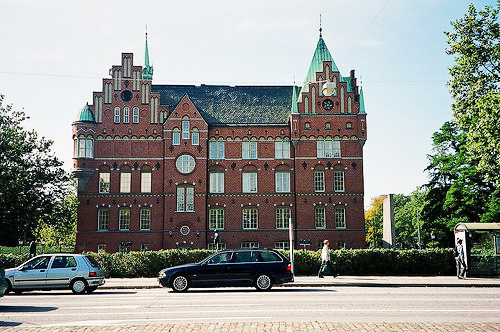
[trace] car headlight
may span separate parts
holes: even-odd
[[[158,275],[158,278],[162,278],[166,277],[166,275],[165,271],[160,271]]]

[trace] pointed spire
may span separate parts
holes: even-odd
[[[149,56],[147,38],[147,25],[146,27],[146,32],[145,51],[145,62],[143,70],[143,79],[147,79],[152,80],[153,71],[153,67],[149,65]]]
[[[363,90],[362,85],[360,89],[359,102],[359,113],[367,113],[365,112],[364,99],[363,94]]]
[[[320,13],[320,17],[319,26],[320,24],[319,33],[319,37],[322,38],[322,28],[321,19],[321,15]]]
[[[310,65],[309,69],[302,88],[300,91],[299,100],[301,100],[303,92],[309,92],[309,86],[311,82],[316,82],[316,72],[323,72],[323,61],[331,61],[332,65],[331,71],[336,72],[340,72],[334,61],[322,37],[322,29],[320,26],[320,36],[312,59]]]
[[[295,81],[294,83],[292,93],[292,98],[291,113],[294,114],[298,113],[297,103],[296,90]]]

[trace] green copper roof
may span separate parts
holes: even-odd
[[[365,110],[364,102],[363,91],[362,86],[360,90],[359,101],[359,113],[366,113]]]
[[[95,120],[94,116],[92,112],[89,108],[87,102],[86,106],[83,107],[78,114],[76,121],[85,122],[95,122]]]
[[[149,65],[149,56],[147,40],[147,33],[146,33],[145,52],[145,62],[143,70],[143,79],[147,79],[152,80],[153,71],[153,67]]]
[[[332,61],[332,68],[331,68],[333,72],[338,72],[339,70],[334,61],[321,35],[320,34],[319,40],[316,47],[304,84],[300,92],[299,99],[301,99],[302,92],[309,92],[309,86],[308,82],[316,82],[316,72],[323,72],[323,61]]]
[[[295,85],[293,86],[292,95],[292,100],[291,113],[298,113],[297,102],[296,92]]]
[[[320,37],[310,65],[309,70],[306,77],[305,82],[316,82],[316,72],[321,72],[323,69],[322,62],[326,60],[332,62],[332,71],[334,72],[339,71],[325,43],[322,37]]]

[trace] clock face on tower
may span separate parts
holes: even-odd
[[[329,99],[325,99],[322,103],[322,107],[326,110],[328,111],[332,110],[333,106],[333,101]]]

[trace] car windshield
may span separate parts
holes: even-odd
[[[100,268],[100,266],[98,262],[96,261],[94,257],[90,256],[85,256],[85,257],[91,266],[95,268]]]
[[[51,256],[42,256],[40,257],[36,257],[29,261],[25,263],[22,267],[22,269],[26,270],[41,269],[46,269],[50,260]]]

